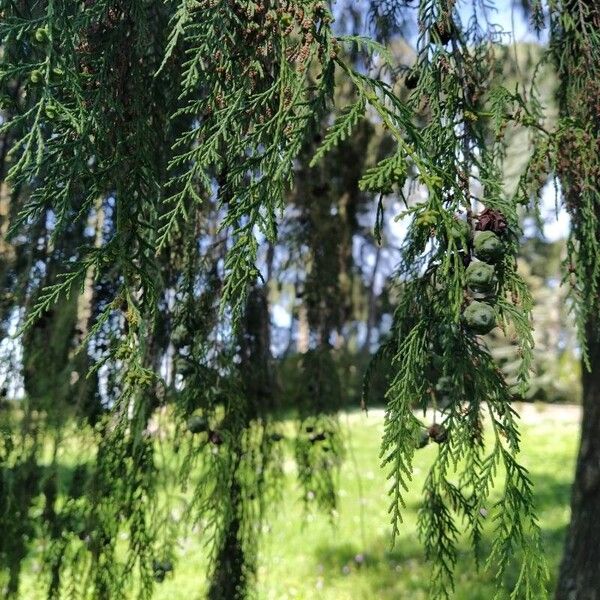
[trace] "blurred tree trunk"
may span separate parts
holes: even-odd
[[[248,539],[249,526],[252,522],[252,500],[262,494],[261,483],[255,482],[249,493],[247,475],[244,471],[244,462],[247,451],[246,440],[254,423],[266,423],[267,417],[274,408],[274,384],[270,347],[270,318],[266,284],[265,287],[254,286],[247,298],[243,325],[239,333],[240,359],[240,376],[243,383],[242,396],[238,401],[242,402],[243,409],[234,416],[235,421],[229,424],[228,430],[237,431],[229,448],[232,459],[229,489],[229,508],[209,585],[208,600],[244,600],[250,594],[251,580],[256,576],[256,534],[252,531],[253,539]],[[257,469],[263,474],[265,467],[264,463]],[[225,420],[231,417],[226,415]]]
[[[4,279],[8,271],[8,266],[14,261],[14,247],[7,241],[7,236],[10,224],[10,190],[5,180],[8,169],[7,157],[11,142],[10,137],[8,133],[4,133],[0,138],[0,285],[4,285]],[[20,85],[16,83],[10,93],[13,100],[20,92]],[[0,117],[3,123],[8,118],[8,114],[1,114]]]
[[[226,523],[224,536],[216,558],[216,568],[211,579],[207,596],[208,600],[240,600],[244,598],[247,590],[246,573],[246,558],[241,535],[241,528],[242,524],[240,514],[243,508],[243,499],[237,473],[241,459],[238,453],[235,466],[230,489],[231,493],[231,504],[233,508],[233,513]]]
[[[375,290],[375,285],[381,257],[381,246],[377,244],[375,251],[375,258],[369,285],[367,301],[367,313],[366,332],[363,347],[363,351],[366,355],[371,351],[373,331],[376,325],[377,315],[377,309],[376,304],[378,299]]]
[[[598,283],[594,264],[597,259],[590,251],[589,238],[600,238],[600,195],[588,182],[591,160],[596,173],[600,166],[597,155],[600,138],[600,110],[598,86],[600,47],[600,8],[595,0],[569,0],[563,3],[554,35],[555,49],[560,80],[559,95],[561,116],[575,121],[588,137],[587,143],[578,145],[566,137],[561,150],[565,159],[558,164],[559,175],[563,187],[566,205],[571,217],[572,236],[579,247],[575,256],[579,264],[572,266],[585,299],[590,301],[586,307],[585,334],[589,355],[589,364],[582,367],[583,405],[580,445],[571,501],[571,518],[556,593],[556,600],[600,600],[600,455],[600,304],[597,294],[585,295]]]
[[[77,324],[75,341],[78,345],[84,339],[88,332],[93,312],[93,307],[95,290],[94,289],[95,274],[94,269],[88,268],[85,278],[82,290],[78,297],[77,304]],[[99,198],[88,220],[88,227],[95,232],[94,241],[94,248],[100,248],[103,244],[104,209],[102,202],[102,198]]]
[[[575,479],[572,491],[571,507],[572,515],[564,552],[556,594],[556,600],[600,600],[600,520],[598,516],[600,512],[600,340],[597,333],[600,325],[597,318],[588,324],[588,337],[591,371],[583,368],[583,408],[581,438]]]
[[[303,353],[307,352],[310,346],[310,329],[306,304],[303,302],[298,309],[298,330],[296,346],[296,352]]]

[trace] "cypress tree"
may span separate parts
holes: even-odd
[[[583,407],[581,437],[571,504],[572,514],[555,598],[562,600],[570,598],[590,599],[597,596],[600,580],[597,567],[600,557],[596,541],[600,533],[595,516],[600,506],[600,447],[597,442],[600,425],[600,333],[598,292],[600,281],[600,205],[597,183],[600,166],[598,154],[600,136],[599,113],[598,62],[600,58],[600,10],[595,2],[565,2],[551,3],[552,51],[560,79],[558,97],[561,117],[555,140],[557,156],[555,169],[560,178],[565,204],[571,217],[571,232],[565,278],[570,284],[575,303],[581,345],[584,351],[583,378]]]
[[[45,321],[60,341],[59,365],[49,373],[61,379],[74,354],[67,348],[77,321],[77,290],[88,289],[90,319],[80,338],[81,370],[92,364],[94,456],[74,469],[64,503],[56,503],[56,477],[39,473],[44,437],[54,424],[51,410],[40,412],[25,404],[20,432],[3,432],[1,525],[13,534],[0,547],[9,597],[18,593],[19,567],[34,536],[48,540],[45,564],[49,598],[63,592],[75,598],[119,598],[135,583],[144,598],[171,572],[175,539],[190,526],[202,523],[209,551],[209,598],[245,598],[253,591],[260,524],[277,499],[282,471],[281,439],[269,415],[278,403],[270,352],[265,276],[261,271],[261,242],[276,245],[279,221],[301,160],[314,168],[373,117],[385,128],[392,149],[353,184],[378,201],[375,234],[380,237],[387,196],[415,191],[401,216],[410,223],[393,283],[398,300],[392,330],[378,353],[392,364],[381,457],[390,477],[390,511],[394,536],[399,532],[406,491],[419,445],[436,443],[439,451],[426,480],[418,528],[432,567],[432,598],[450,598],[460,525],[464,525],[478,562],[483,556],[482,533],[486,519],[493,523],[494,537],[485,564],[502,588],[510,564],[518,562],[518,576],[510,587],[513,597],[543,599],[547,579],[530,477],[518,460],[520,440],[512,392],[486,346],[485,337],[495,326],[511,334],[520,350],[519,386],[525,388],[532,357],[531,296],[515,265],[521,231],[517,208],[536,194],[546,154],[569,143],[580,150],[589,139],[566,119],[552,137],[545,134],[539,105],[498,84],[497,30],[476,17],[463,24],[454,2],[423,0],[415,13],[419,34],[408,94],[398,92],[397,69],[389,49],[372,39],[336,34],[328,4],[317,0],[282,3],[242,0],[106,0],[19,2],[0,1],[3,167],[10,190],[11,239],[23,241],[30,262],[20,270],[2,265],[1,275],[20,273],[9,285],[21,295],[9,307],[28,307],[19,324],[26,340],[27,366],[40,364],[34,353]],[[314,260],[308,278],[307,325],[316,340],[298,362],[300,421],[295,443],[300,482],[326,511],[335,507],[335,475],[343,450],[330,402],[341,396],[328,338],[343,322],[330,293],[345,294],[357,197],[338,205],[338,221],[308,197],[297,203],[313,225],[304,232]],[[590,322],[597,283],[593,194],[576,182],[580,211],[571,247],[583,321]],[[508,124],[532,127],[535,152],[514,196],[504,192],[502,169]],[[371,9],[384,40],[412,10],[410,2],[398,2],[393,11],[374,1]],[[311,144],[332,109],[331,100],[340,81],[352,87],[351,101],[340,110],[315,151]],[[173,519],[168,492],[176,482],[190,497],[182,521]],[[319,248],[342,222],[336,268]],[[30,504],[44,494],[44,530],[32,532]],[[560,11],[552,33],[569,49],[568,11]],[[573,169],[557,164],[571,203]],[[25,384],[32,398],[40,396],[34,371]],[[570,82],[566,82],[562,117],[570,117]],[[485,414],[493,426],[490,444],[483,439]],[[505,477],[497,499],[491,496],[499,471]],[[357,52],[378,70],[358,65]],[[128,533],[123,548],[117,548],[119,533]],[[475,276],[472,264],[488,264]],[[172,460],[162,450],[174,447]]]

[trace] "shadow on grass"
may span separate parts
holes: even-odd
[[[413,537],[405,537],[398,540],[394,548],[390,549],[390,538],[380,537],[369,542],[366,548],[361,548],[360,543],[348,542],[322,544],[315,549],[314,558],[326,579],[354,578],[356,582],[368,582],[370,595],[355,596],[386,600],[405,596],[411,591],[414,595],[410,598],[425,597],[431,575],[431,565],[425,560],[422,544]],[[541,517],[542,543],[550,572],[549,591],[554,589],[566,532],[571,483],[545,475],[534,474],[536,506]],[[456,573],[456,591],[452,598],[459,600],[488,600],[493,597],[493,574],[482,569],[477,571],[472,552],[464,539],[459,543]],[[520,560],[517,553],[505,576],[506,587],[510,590],[517,580]],[[490,523],[484,537],[483,552],[484,562],[490,549],[493,533]]]
[[[534,495],[536,508],[540,511],[561,507],[569,508],[572,482],[568,481],[560,480],[533,472],[532,477],[534,481]]]

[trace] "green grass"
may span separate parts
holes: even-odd
[[[418,600],[427,598],[430,568],[424,560],[422,546],[417,537],[415,525],[424,477],[437,450],[434,444],[417,453],[413,482],[407,497],[405,521],[395,547],[391,549],[386,476],[380,467],[379,448],[383,426],[382,411],[373,411],[367,416],[357,412],[341,415],[341,421],[346,434],[347,458],[342,470],[339,485],[339,513],[334,521],[318,513],[305,515],[291,459],[286,465],[287,474],[283,503],[274,510],[261,540],[261,554],[258,577],[258,600]],[[543,406],[525,405],[524,410],[521,459],[530,471],[534,483],[538,510],[543,531],[543,543],[552,576],[550,586],[554,585],[569,513],[569,496],[578,439],[579,419],[576,407]],[[196,533],[179,542],[174,572],[156,587],[153,600],[199,600],[203,598],[206,557],[200,534]],[[490,573],[477,573],[467,546],[463,544],[456,572],[456,600],[489,600],[494,596]],[[40,568],[35,559],[25,570],[21,597],[30,600],[45,597],[34,573]]]
[[[381,412],[366,416],[356,413],[341,416],[347,426],[349,453],[341,475],[339,516],[333,526],[326,517],[316,514],[304,519],[299,490],[295,484],[291,464],[283,506],[273,514],[268,530],[263,537],[259,576],[259,600],[387,600],[403,598],[418,600],[427,597],[429,570],[415,531],[416,514],[425,473],[437,448],[429,447],[418,453],[413,484],[409,494],[404,527],[395,548],[391,550],[386,477],[379,465],[378,453],[382,430]],[[529,405],[524,421],[522,460],[529,469],[535,484],[538,511],[540,515],[547,558],[554,583],[569,515],[569,494],[577,446],[578,420],[576,412],[554,407],[536,409]],[[182,543],[180,558],[173,577],[157,587],[156,598],[162,600],[194,600],[202,597],[203,550],[197,540],[189,539]],[[489,574],[477,573],[467,547],[463,546],[456,574],[456,600],[489,600],[494,596]]]

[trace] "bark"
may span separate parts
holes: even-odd
[[[8,143],[5,137],[0,142],[0,238],[0,283],[4,280],[8,271],[8,267],[14,262],[14,247],[8,242],[7,238],[10,222],[10,190],[4,181],[6,168],[6,156],[8,149]]]
[[[377,296],[375,289],[375,285],[381,257],[381,246],[377,244],[375,254],[375,259],[369,285],[367,303],[367,311],[366,334],[362,350],[366,354],[371,352],[372,338],[373,331],[376,325],[377,312],[376,308]]]
[[[588,328],[588,337],[591,371],[583,370],[583,406],[581,436],[575,479],[572,490],[571,509],[572,515],[564,551],[556,594],[556,600],[600,600],[600,512],[600,340],[597,334],[599,323],[591,323]]]
[[[92,317],[94,297],[94,288],[95,274],[94,269],[88,268],[86,274],[82,292],[78,297],[77,306],[77,324],[74,348],[78,346],[87,334]],[[95,231],[94,247],[97,249],[102,246],[103,238],[104,214],[104,209],[102,205],[102,199],[98,199],[94,209],[88,220],[88,227]]]
[[[247,584],[246,579],[246,559],[243,544],[240,538],[242,525],[238,510],[242,509],[241,490],[236,477],[234,476],[231,487],[232,503],[235,512],[226,525],[226,531],[216,559],[216,567],[211,580],[208,595],[208,600],[242,600],[246,595]]]
[[[572,235],[581,245],[578,260],[586,272],[586,276],[580,276],[580,285],[589,286],[597,275],[594,266],[596,259],[586,247],[585,240],[591,236],[600,236],[600,197],[594,197],[595,219],[581,202],[581,194],[594,189],[588,171],[581,166],[593,158],[600,141],[598,90],[598,60],[599,52],[597,35],[600,30],[600,10],[597,0],[570,0],[562,5],[560,27],[555,27],[554,39],[557,53],[556,63],[560,80],[559,98],[561,115],[574,119],[583,124],[593,143],[581,148],[566,143],[558,167],[567,208],[572,216]],[[588,296],[585,300],[594,304],[589,306],[585,333],[589,352],[589,371],[584,364],[582,371],[583,405],[580,445],[571,499],[571,518],[555,596],[556,600],[600,600],[600,471],[600,302]]]
[[[310,327],[308,317],[306,304],[304,302],[299,306],[298,313],[298,330],[296,346],[297,352],[302,354],[308,352],[310,345]]]

